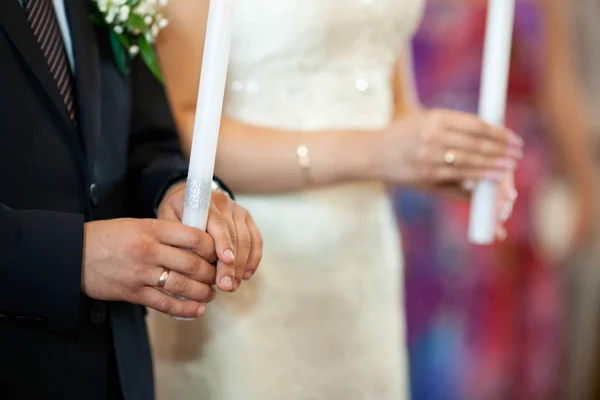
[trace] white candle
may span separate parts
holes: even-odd
[[[479,106],[479,114],[482,119],[490,124],[503,125],[506,105],[507,88],[514,19],[515,0],[489,0],[483,57]],[[469,240],[476,244],[489,244],[494,241],[497,218],[496,211],[496,197],[498,186],[494,181],[481,181],[475,189],[472,199],[469,229]]]
[[[182,220],[183,224],[200,229],[206,230],[207,220],[211,199],[211,192],[223,104],[229,58],[233,23],[234,0],[210,0],[201,71],[200,76],[191,152]],[[193,319],[174,317],[178,320],[188,321]]]
[[[183,224],[205,230],[211,197],[211,190],[223,104],[230,50],[233,22],[234,0],[210,0],[205,41],[198,93],[191,152],[184,207]]]

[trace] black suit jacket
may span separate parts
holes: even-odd
[[[78,129],[71,124],[46,62],[17,0],[0,0],[0,399],[105,400],[111,351],[115,353],[124,397],[128,400],[149,400],[153,398],[152,367],[142,306],[94,301],[80,293],[83,229],[84,221],[124,217],[152,217],[155,205],[166,187],[185,174],[186,164],[181,156],[175,128],[163,90],[140,60],[134,62],[130,77],[121,76],[114,62],[106,30],[94,27],[89,18],[91,0],[65,0],[74,49],[78,122]]]

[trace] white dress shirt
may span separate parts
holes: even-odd
[[[72,72],[75,73],[75,66],[73,54],[72,41],[65,9],[64,0],[52,0],[54,7],[60,30],[62,35],[63,41]],[[20,0],[19,1],[22,5],[24,1]]]

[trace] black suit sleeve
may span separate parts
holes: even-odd
[[[0,204],[0,315],[4,318],[9,318],[25,322],[30,321],[61,333],[76,334],[79,313],[82,259],[84,215],[45,211],[16,211]]]
[[[134,62],[131,75],[132,83],[133,108],[131,134],[129,149],[129,175],[131,182],[133,204],[135,217],[153,217],[155,208],[167,189],[173,184],[187,176],[187,164],[181,152],[176,128],[164,90],[138,56]]]
[[[213,177],[213,180],[217,183],[221,190],[227,193],[227,194],[230,198],[235,200],[235,197],[233,193],[229,187],[222,181],[218,178],[217,177]]]

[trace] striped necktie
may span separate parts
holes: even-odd
[[[47,61],[51,73],[56,83],[67,112],[68,117],[75,126],[76,124],[76,112],[74,86],[74,78],[69,63],[60,29],[52,0],[24,0],[23,4],[27,18],[34,34]]]

